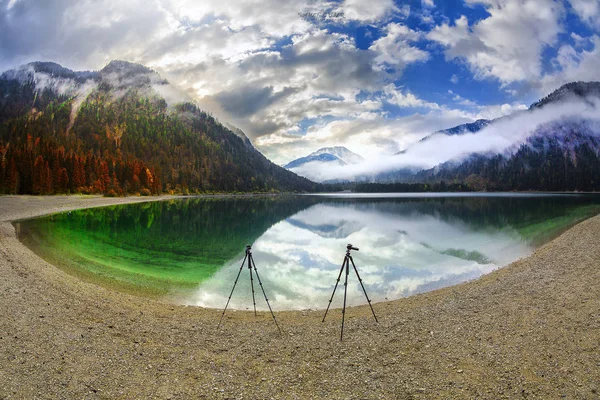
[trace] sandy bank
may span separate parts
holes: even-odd
[[[60,197],[0,196],[0,398],[276,398],[448,398],[558,398],[595,399],[600,397],[600,215],[572,228],[528,257],[472,282],[392,302],[374,304],[380,323],[374,323],[368,306],[348,309],[344,343],[339,342],[340,311],[335,309],[324,324],[320,322],[323,312],[280,312],[276,314],[284,333],[279,335],[269,315],[228,311],[220,331],[216,327],[221,311],[168,305],[111,291],[79,281],[48,264],[20,244],[9,221],[62,210],[155,199],[142,198]]]

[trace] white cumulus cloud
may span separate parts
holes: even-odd
[[[542,75],[542,53],[547,46],[554,45],[563,29],[560,21],[564,14],[563,4],[552,0],[526,0],[522,1],[502,0],[470,0],[469,4],[483,4],[490,16],[471,25],[465,15],[451,23],[444,23],[434,28],[427,36],[431,40],[438,42],[445,47],[446,58],[464,60],[478,78],[494,78],[505,84],[525,80],[534,80]]]

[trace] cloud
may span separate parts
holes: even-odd
[[[178,66],[173,65],[166,74],[173,81],[193,82],[192,88],[200,105],[213,111],[220,119],[228,121],[244,130],[260,146],[262,136],[275,134],[284,137],[287,132],[297,129],[299,123],[308,119],[332,117],[351,117],[381,107],[377,100],[357,100],[356,96],[362,91],[377,91],[385,81],[386,72],[374,69],[375,52],[357,49],[352,39],[345,35],[329,33],[321,29],[314,29],[304,34],[294,36],[290,43],[274,51],[258,51],[233,63],[218,56],[200,64],[182,64]]]
[[[54,60],[73,69],[100,69],[112,59],[125,59],[147,65],[159,72],[174,85],[152,85],[169,103],[191,99],[218,118],[241,128],[268,157],[280,163],[305,155],[323,145],[349,144],[364,154],[393,153],[432,131],[480,118],[492,118],[523,107],[523,103],[502,101],[498,104],[480,105],[481,98],[440,101],[439,93],[431,96],[437,103],[402,79],[407,67],[438,61],[436,54],[442,47],[447,60],[463,60],[478,79],[497,78],[507,92],[518,93],[510,83],[525,80],[530,88],[546,93],[566,80],[599,79],[595,67],[598,63],[597,36],[571,34],[568,43],[563,41],[551,65],[556,69],[544,76],[541,71],[541,55],[548,46],[554,45],[565,13],[561,3],[550,0],[526,0],[519,5],[507,0],[468,0],[467,6],[484,6],[490,15],[478,21],[470,21],[464,16],[450,23],[440,12],[441,3],[428,0],[410,6],[389,0],[335,2],[331,1],[177,0],[96,0],[37,2],[30,0],[0,0],[0,70],[34,60]],[[573,0],[569,9],[589,24],[594,22],[594,5],[581,0]],[[353,28],[367,26],[372,38],[360,41]],[[473,81],[461,73],[453,76],[448,84]],[[420,30],[436,21],[438,25],[427,32]],[[344,13],[343,18],[327,19],[336,12]],[[319,18],[302,17],[308,13]],[[410,110],[418,113],[405,117]],[[447,88],[440,88],[443,98]]]
[[[554,45],[563,29],[560,21],[564,14],[563,5],[553,0],[527,0],[520,2],[505,0],[471,0],[467,3],[474,5],[483,4],[490,15],[470,26],[467,17],[462,16],[451,25],[446,22],[436,27],[426,36],[431,40],[439,43],[445,47],[446,58],[450,60],[464,60],[478,79],[491,78],[498,79],[501,83],[506,84],[517,81],[534,80],[542,75],[542,53],[546,47]]]
[[[477,114],[475,119],[493,119],[512,114],[516,112],[525,110],[529,107],[527,105],[519,102],[515,102],[510,104],[506,103],[500,105],[476,106]]]
[[[385,18],[395,12],[400,11],[395,5],[393,0],[372,0],[368,2],[360,0],[345,0],[338,10],[343,13],[345,18],[363,22],[375,22]]]
[[[600,28],[600,2],[597,0],[568,0],[571,6],[575,12],[583,22],[594,28]]]
[[[593,46],[589,49],[579,49],[567,44],[563,45],[559,48],[556,57],[551,61],[557,69],[555,72],[546,75],[542,79],[535,83],[541,92],[545,93],[549,93],[565,83],[576,81],[596,81],[600,80],[600,70],[597,65],[600,65],[600,35],[593,35],[587,39]]]
[[[481,105],[471,100],[464,98],[450,90],[448,91],[455,103],[459,104],[463,108],[453,108],[450,106],[426,101],[416,96],[409,91],[403,91],[391,84],[384,88],[382,100],[394,105],[404,108],[423,108],[431,110],[431,112],[438,112],[447,115],[459,115],[473,120],[482,119],[492,119],[508,115],[516,111],[528,109],[527,105],[519,102],[488,105]]]
[[[266,108],[269,105],[277,101],[285,98],[296,92],[296,89],[291,88],[287,88],[275,93],[272,86],[262,88],[250,85],[247,86],[235,88],[234,90],[227,92],[222,92],[215,96],[216,100],[220,102],[225,110],[234,115],[241,117],[246,117]]]
[[[218,57],[224,60],[236,61],[262,49],[271,47],[274,41],[257,27],[249,27],[239,31],[231,30],[226,21],[214,21],[213,24],[188,27],[179,27],[165,35],[161,40],[149,44],[142,54],[143,58],[152,60],[152,66],[167,68],[181,63],[198,64],[209,61],[214,57]]]
[[[425,101],[417,97],[409,91],[404,92],[396,88],[394,84],[390,84],[385,87],[383,91],[385,100],[390,103],[400,107],[419,108],[439,109],[441,108],[438,104]]]
[[[313,124],[304,135],[290,134],[270,134],[259,138],[256,144],[279,164],[284,164],[297,158],[302,157],[322,147],[342,145],[368,159],[377,159],[383,155],[392,155],[407,148],[423,137],[436,131],[480,119],[493,119],[526,109],[527,105],[518,102],[501,104],[480,105],[451,92],[452,98],[459,105],[454,108],[448,105],[439,104],[422,99],[408,91],[390,84],[386,86],[377,99],[381,102],[407,109],[417,109],[421,112],[404,117],[390,117],[381,112],[378,102],[371,103],[372,111],[357,114],[342,119]],[[295,171],[304,173],[308,176],[318,176],[321,180],[321,172],[314,172],[320,166],[316,165],[317,168],[306,167],[304,171]],[[328,180],[332,176],[327,172]]]
[[[401,154],[384,156],[380,155],[375,158],[367,158],[362,164],[348,165],[341,167],[313,164],[311,171],[302,171],[321,180],[336,179],[345,179],[352,180],[362,176],[370,176],[385,172],[389,172],[406,168],[415,170],[432,168],[444,162],[452,160],[458,161],[474,153],[501,153],[517,148],[530,136],[535,133],[537,128],[548,123],[573,118],[592,120],[600,125],[600,117],[598,113],[600,101],[596,98],[548,105],[543,108],[527,112],[516,113],[500,120],[476,133],[450,136],[439,135],[425,141],[419,142],[407,148],[405,152]]]
[[[166,101],[169,106],[179,103],[188,102],[193,102],[193,98],[192,98],[186,93],[178,87],[163,82],[159,83],[154,82],[151,87],[159,95]]]
[[[298,13],[306,11],[321,12],[333,7],[325,1],[311,3],[292,1],[281,3],[275,0],[258,2],[240,1],[143,0],[133,0],[125,2],[117,0],[97,0],[37,2],[26,0],[11,3],[9,9],[7,0],[0,0],[0,9],[7,10],[0,15],[0,37],[11,39],[0,41],[0,51],[5,59],[20,64],[34,60],[56,60],[77,69],[95,69],[116,58],[163,65],[175,62],[201,62],[217,53],[225,59],[270,45],[274,39],[306,32],[314,27],[304,19]]]
[[[162,7],[184,26],[190,27],[204,25],[209,25],[216,21],[223,21],[233,31],[238,32],[253,27],[260,27],[261,32],[270,37],[279,38],[308,31],[312,28],[312,24],[299,14],[306,13],[322,14],[333,7],[327,2],[323,1],[308,2],[297,0],[283,2],[276,0],[250,1],[240,0],[205,0],[201,1],[193,0],[161,0]]]
[[[284,164],[294,159],[305,156],[322,147],[341,145],[366,158],[377,158],[383,155],[390,155],[406,148],[428,134],[441,129],[472,121],[472,116],[457,110],[441,110],[423,114],[418,113],[404,117],[386,117],[374,112],[361,114],[351,118],[336,120],[312,125],[305,135],[268,135],[258,139],[257,144],[279,164]]]
[[[396,23],[391,23],[386,26],[384,31],[386,35],[373,42],[369,49],[377,53],[375,61],[381,69],[388,65],[393,65],[397,72],[401,72],[406,65],[417,62],[425,61],[429,58],[429,54],[425,51],[415,46],[413,46],[409,43],[419,40],[420,34],[404,25]]]
[[[512,113],[528,109],[528,105],[518,102],[514,102],[511,104],[506,103],[502,104],[485,105],[481,105],[471,100],[464,98],[450,90],[449,92],[452,96],[452,100],[465,107],[466,111],[473,113],[472,118],[476,120],[479,119],[493,119],[512,114]]]
[[[374,301],[390,300],[474,278],[529,254],[532,250],[515,231],[509,228],[498,229],[488,226],[484,230],[475,228],[458,218],[448,218],[440,213],[437,207],[425,211],[406,206],[403,202],[369,204],[354,202],[343,204],[320,203],[283,220],[268,229],[253,243],[253,257],[261,262],[258,268],[273,309],[321,309],[326,307],[341,264],[340,253],[349,242],[360,244],[360,251],[353,257],[370,298]],[[244,257],[231,261],[184,299],[184,303],[207,307],[223,307]],[[249,279],[241,279],[229,304],[234,309],[253,307]],[[348,305],[366,304],[364,294],[355,276],[348,281],[347,296]],[[476,252],[490,262],[484,263],[448,254],[450,249],[461,250],[465,253]],[[340,293],[334,299],[333,307],[340,306],[343,297]],[[268,306],[257,298],[257,308],[265,310]]]
[[[0,67],[7,68],[15,65],[38,60],[55,60],[74,69],[97,69],[115,58],[125,58],[137,62],[140,58],[140,43],[150,43],[160,38],[169,23],[167,16],[157,5],[155,0],[133,0],[125,3],[115,0],[96,1],[92,0],[74,2],[63,0],[40,2],[22,0],[17,2],[5,12],[0,13],[0,52],[3,56],[0,62]],[[0,9],[4,8],[0,2]]]

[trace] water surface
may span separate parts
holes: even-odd
[[[390,300],[473,279],[526,255],[570,226],[600,211],[600,199],[594,195],[452,194],[427,194],[348,194],[215,199],[190,199],[115,206],[73,211],[16,223],[20,239],[42,257],[80,278],[121,290],[201,306],[223,308],[240,268],[246,244],[253,244],[253,255],[267,294],[275,310],[315,308],[325,308],[343,261],[346,244],[351,243],[361,249],[352,255],[372,301]],[[243,269],[229,307],[240,309],[252,308],[250,280],[247,268]],[[363,304],[365,299],[356,276],[351,272],[348,287],[349,305]],[[255,285],[258,309],[267,309],[259,286]],[[332,306],[340,306],[344,293],[340,286]]]

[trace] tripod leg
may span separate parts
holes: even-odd
[[[253,286],[253,277],[251,264],[252,256],[250,253],[248,260],[248,265],[250,276],[252,293],[254,309],[254,313],[256,317],[257,314],[256,309],[255,294]]]
[[[266,294],[261,280],[260,278],[253,259],[252,257],[252,264],[260,286],[270,311],[273,319],[280,333],[281,333],[281,330],[277,322],[273,312]]]
[[[346,270],[344,288],[344,297],[342,313],[342,321],[341,330],[340,341],[344,340],[343,339],[343,335],[345,316],[346,301],[347,293],[347,287],[349,271],[349,265],[348,256],[345,261],[346,266]]]
[[[232,289],[225,307],[223,311],[217,328],[219,328],[231,298],[236,285],[238,281],[240,275],[245,263],[246,259],[248,256],[247,252],[241,265]]]
[[[352,263],[354,269],[359,281],[364,293],[376,322],[378,322],[377,318],[374,312],[373,308],[371,304],[371,300],[369,299],[363,283],[361,278],[351,256],[350,255],[350,259]]]
[[[326,311],[322,320],[323,323],[330,307],[332,301],[338,285],[346,262],[346,258],[345,257],[341,267],[336,283],[334,287],[333,292],[329,301]]]

